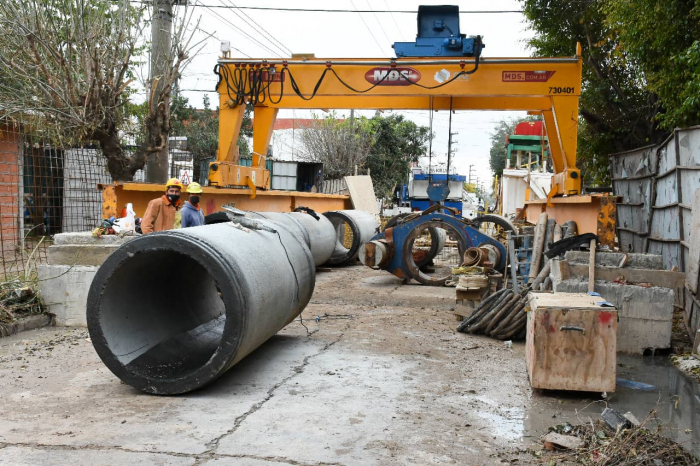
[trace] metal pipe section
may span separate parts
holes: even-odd
[[[140,237],[123,245],[110,255],[97,272],[90,289],[87,304],[87,323],[92,342],[100,358],[113,373],[127,384],[149,393],[168,395],[189,392],[212,382],[296,318],[309,302],[315,283],[314,260],[309,249],[300,236],[282,224],[266,220],[257,221],[277,232],[247,229],[233,223],[227,223],[161,232]]]
[[[333,226],[336,234],[336,241],[333,253],[327,263],[330,265],[339,265],[349,263],[357,258],[360,246],[372,239],[379,229],[379,225],[376,217],[368,212],[359,210],[344,210],[340,211],[332,211],[322,214],[329,219]]]
[[[373,240],[367,243],[364,243],[360,246],[358,255],[360,262],[369,267],[375,269],[381,269],[389,262],[389,252],[386,243],[381,240]]]

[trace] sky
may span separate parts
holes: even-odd
[[[202,41],[202,48],[184,72],[180,87],[192,106],[201,107],[203,96],[207,93],[215,106],[219,98],[213,90],[217,81],[213,69],[220,54],[220,40],[229,40],[232,47],[254,58],[277,58],[290,50],[294,53],[313,53],[320,58],[391,58],[395,56],[391,46],[395,41],[415,41],[417,13],[341,13],[237,10],[232,7],[250,6],[280,8],[368,10],[417,10],[419,4],[459,4],[461,10],[521,10],[521,4],[515,0],[477,0],[460,2],[395,0],[297,0],[293,2],[278,0],[189,0],[194,23],[199,19],[199,26],[194,32],[193,43]],[[490,134],[497,122],[504,118],[524,117],[526,112],[459,111],[453,115],[453,132],[458,132],[452,163],[459,174],[468,175],[470,165],[474,165],[473,176],[489,187],[493,178],[489,165]],[[532,35],[524,21],[523,15],[518,13],[463,14],[459,15],[461,32],[470,35],[482,35],[486,47],[482,56],[495,57],[526,57],[531,55],[525,43]],[[446,161],[448,133],[448,112],[437,112],[434,118],[433,160]],[[427,110],[398,112],[418,124],[428,126],[429,116]],[[278,118],[310,118],[312,113],[302,110],[281,110]],[[375,111],[359,111],[355,114],[372,117]],[[217,5],[231,8],[208,8],[200,5]],[[339,110],[338,115],[346,118],[350,112]],[[232,58],[244,56],[232,49]]]

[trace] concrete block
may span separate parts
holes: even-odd
[[[0,337],[4,337],[28,330],[32,330],[50,325],[52,321],[52,316],[48,314],[38,314],[20,318],[13,322],[6,324],[0,326]]]
[[[91,232],[79,232],[75,233],[62,233],[54,235],[54,245],[61,245],[120,245],[133,239],[137,236],[129,236],[121,237],[117,235],[107,235],[97,238],[93,237]]]
[[[39,291],[48,311],[56,316],[56,326],[87,326],[86,319],[86,305],[88,293],[98,267],[94,266],[82,266],[52,265],[42,264],[37,267],[39,282]]]
[[[664,349],[670,347],[672,330],[674,307],[674,290],[668,288],[652,287],[647,288],[633,285],[622,285],[610,282],[596,281],[595,286],[595,291],[601,294],[604,300],[611,302],[618,310],[619,322],[618,326],[617,349],[619,353],[634,354],[642,354],[647,349]],[[555,292],[587,292],[588,286],[588,279],[576,278],[560,281],[555,288]]]
[[[562,281],[570,278],[571,273],[568,261],[555,258],[551,260],[552,264],[550,270],[550,278],[554,286],[555,286]]]
[[[120,246],[117,244],[111,244],[95,245],[79,244],[75,245],[67,244],[62,245],[54,245],[48,248],[47,255],[49,264],[54,265],[65,265],[98,266],[102,264],[109,255]]]
[[[650,254],[628,253],[628,261],[625,268],[636,268],[658,270],[664,270],[663,259],[662,255]],[[597,251],[595,257],[597,267],[618,267],[626,253],[620,253]],[[589,264],[589,251],[567,251],[565,255],[565,259],[572,264]]]

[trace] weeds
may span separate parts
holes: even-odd
[[[37,281],[35,275],[30,278],[18,277],[0,282],[0,325],[10,323],[20,317],[36,314],[41,314],[44,310],[43,305],[37,293]]]
[[[537,452],[542,464],[554,465],[567,464],[592,464],[604,466],[617,466],[698,465],[700,462],[695,458],[679,444],[661,435],[662,426],[650,428],[651,421],[656,419],[656,410],[652,410],[648,417],[638,426],[627,429],[612,430],[604,422],[591,420],[587,423],[575,426],[567,425],[554,427],[550,430],[566,435],[573,435],[584,441],[584,447],[576,450],[549,452]]]

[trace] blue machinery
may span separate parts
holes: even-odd
[[[434,202],[429,198],[428,184],[438,182],[440,191],[443,188],[443,184],[447,179],[447,174],[432,174],[416,173],[403,194],[402,200],[410,202],[411,211],[426,211]],[[451,196],[449,194],[444,197],[440,196],[437,202],[442,202],[445,206],[456,209],[457,217],[462,217],[462,197],[463,185],[466,180],[466,176],[450,174],[449,179],[449,184],[452,185],[450,190]],[[439,195],[443,194],[438,192]]]
[[[443,286],[446,280],[451,278],[451,273],[446,276],[436,276],[422,272],[420,265],[421,260],[415,256],[413,249],[414,241],[426,230],[431,234],[432,244],[437,244],[438,229],[444,230],[447,234],[456,240],[459,257],[463,257],[467,248],[476,247],[487,249],[489,253],[489,258],[496,270],[504,271],[506,263],[506,248],[498,241],[473,228],[468,221],[457,218],[451,209],[439,205],[435,205],[424,212],[409,215],[397,220],[396,224],[373,237],[369,242],[364,244],[360,253],[363,263],[368,266],[385,270],[404,280],[414,279],[423,285]]]
[[[484,47],[480,36],[470,37],[460,33],[459,6],[430,6],[420,5],[418,12],[418,34],[415,42],[396,42],[393,46],[397,57],[437,57],[444,56],[453,57],[458,56],[472,57],[480,55],[481,51]]]
[[[489,260],[496,270],[503,271],[506,265],[506,248],[497,240],[483,234],[468,221],[461,219],[461,201],[459,211],[444,205],[450,194],[449,182],[455,180],[450,173],[452,105],[450,101],[450,137],[448,143],[447,176],[441,177],[428,174],[426,192],[428,199],[424,202],[430,206],[421,213],[416,213],[397,219],[395,223],[379,233],[361,247],[360,256],[363,263],[368,266],[385,270],[404,280],[414,279],[424,285],[443,286],[452,275],[440,276],[422,271],[424,265],[438,253],[439,235],[447,235],[456,240],[460,264],[467,248],[479,247],[488,252]],[[396,42],[394,47],[397,57],[454,56],[476,57],[477,67],[483,44],[480,36],[467,38],[459,29],[459,6],[420,6],[418,14],[418,34],[415,43]],[[427,257],[420,257],[413,249],[414,242],[426,231],[431,235],[431,248]]]

